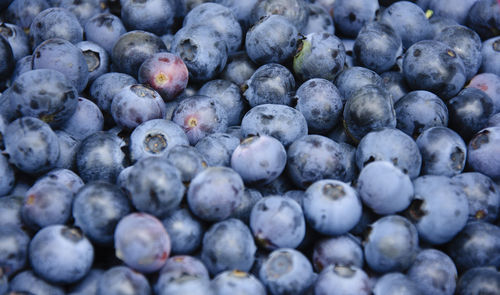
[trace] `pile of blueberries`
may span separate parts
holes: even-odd
[[[214,0],[1,0],[0,13],[0,295],[237,295],[418,295],[499,295],[500,287],[500,0]]]

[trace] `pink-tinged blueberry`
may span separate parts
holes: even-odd
[[[186,88],[188,81],[189,74],[186,66],[180,57],[174,54],[166,52],[160,52],[145,60],[139,69],[138,77],[139,83],[147,84],[157,91],[165,101],[171,101]]]
[[[215,99],[207,96],[199,95],[195,95],[180,101],[173,114],[172,121],[182,127],[188,138],[191,145],[195,145],[199,140],[210,134],[225,131],[227,127],[227,113],[223,106]]]

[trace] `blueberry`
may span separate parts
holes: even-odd
[[[230,81],[234,83],[239,86],[244,84],[251,76],[255,71],[257,67],[251,60],[247,55],[246,51],[240,51],[229,55],[226,66],[222,74],[223,79]]]
[[[233,53],[237,51],[241,45],[242,39],[242,29],[231,9],[223,5],[215,3],[203,3],[190,10],[183,20],[183,27],[194,26],[207,26],[213,28],[219,34],[226,43],[228,53]]]
[[[356,151],[356,163],[359,169],[361,169],[371,162],[376,161],[383,160],[391,162],[400,169],[412,179],[416,178],[420,173],[422,158],[417,145],[413,139],[398,129],[390,128],[384,128],[379,130],[371,132],[364,136],[360,142]]]
[[[75,112],[65,121],[61,127],[61,129],[74,138],[78,140],[83,140],[88,136],[98,131],[102,131],[104,123],[104,118],[103,114],[97,105],[91,101],[82,97],[78,97],[77,104]]]
[[[403,96],[395,103],[395,107],[397,123],[396,127],[414,138],[416,138],[425,130],[432,127],[442,126],[446,127],[448,124],[448,120],[449,114],[448,109],[444,103],[439,97],[432,93],[424,90],[418,90],[407,93]]]
[[[475,134],[468,144],[468,150],[467,161],[468,165],[476,171],[484,174],[496,180],[500,179],[500,157],[498,157],[500,137],[500,127],[490,127],[482,130]]]
[[[470,269],[462,275],[459,279],[457,284],[456,291],[458,295],[463,295],[482,294],[480,293],[489,294],[494,294],[500,292],[500,273],[492,268],[484,267],[475,267]]]
[[[120,35],[119,39],[114,43],[111,55],[112,61],[114,68],[117,72],[125,73],[134,77],[138,77],[138,70],[143,62],[155,54],[161,52],[166,51],[165,45],[161,39],[154,34],[140,30],[134,30]]]
[[[199,95],[192,96],[181,101],[176,108],[172,117],[172,121],[182,127],[188,138],[191,145],[195,145],[199,140],[208,135],[219,132],[224,132],[227,127],[227,113],[225,110],[223,105],[215,99],[211,97]]]
[[[470,10],[468,10],[466,23],[470,28],[474,30],[480,35],[482,39],[487,39],[498,35],[498,31],[500,28],[500,18],[497,12],[500,6],[497,1],[491,0],[481,0],[477,1],[473,1],[474,3],[470,8]]]
[[[93,262],[94,256],[94,250],[92,245],[89,241],[78,229],[69,227],[62,225],[51,225],[40,230],[33,238],[29,247],[29,255],[31,264],[35,273],[50,282],[58,284],[66,284],[73,283],[83,278],[89,271]]]
[[[124,188],[128,193],[132,203],[137,210],[151,214],[159,218],[163,218],[180,204],[185,191],[181,178],[180,172],[175,166],[171,164],[165,159],[159,159],[155,157],[146,157],[137,162],[129,172]]]
[[[23,225],[21,214],[21,210],[23,202],[23,196],[11,195],[9,196],[3,196],[0,200],[0,227],[5,228],[11,226],[15,226],[21,228]]]
[[[0,155],[0,196],[4,196],[8,194],[13,188],[15,184],[16,179],[15,177],[15,173],[12,165],[8,162],[8,158],[4,155]]]
[[[454,176],[453,180],[457,182],[462,188],[468,200],[469,206],[469,220],[475,220],[489,222],[494,222],[498,215],[500,207],[500,191],[497,185],[488,177],[478,172],[467,172]]]
[[[8,225],[0,228],[0,238],[3,242],[0,246],[0,267],[7,276],[14,274],[25,267],[28,256],[28,245],[30,242],[30,237],[22,230],[16,226],[12,225]]]
[[[74,172],[72,170],[64,169],[58,169],[51,170],[51,171],[37,179],[34,185],[38,185],[53,182],[60,184],[64,186],[68,189],[74,194],[76,194],[84,184],[82,179]]]
[[[221,73],[225,66],[227,61],[227,45],[223,38],[213,27],[207,26],[188,26],[182,28],[176,32],[172,46],[172,52],[180,56],[186,65],[189,71],[190,77],[193,81],[205,81],[213,79],[217,75]]]
[[[184,183],[188,183],[199,173],[205,169],[208,165],[203,155],[195,148],[191,146],[187,145],[179,145],[171,148],[167,154],[166,158],[172,165],[176,166],[181,174],[181,178]]]
[[[15,67],[11,75],[10,76],[11,85],[20,75],[28,71],[32,70],[32,55],[27,55],[17,60]],[[8,106],[3,106],[3,108],[7,107],[8,109]]]
[[[240,292],[243,294],[265,295],[266,291],[264,285],[254,276],[245,272],[237,270],[227,271],[223,272],[218,275],[213,279],[212,284],[216,293],[222,295],[231,295]]]
[[[118,41],[119,37],[127,32],[126,31],[121,19],[115,15],[108,13],[102,13],[93,16],[85,23],[84,30],[87,41],[93,42],[99,45],[106,50],[106,51],[111,56],[114,44]]]
[[[171,121],[162,119],[154,119],[142,123],[135,128],[131,134],[129,146],[131,160],[134,162],[143,158],[151,156],[166,158],[170,150],[179,145],[190,145],[187,137],[183,130],[178,125]]]
[[[6,10],[5,9],[6,18],[9,22],[19,26],[24,30],[29,30],[32,23],[34,19],[38,14],[44,10],[49,8],[50,6],[47,0],[13,0],[10,4]],[[9,1],[5,2],[8,3]]]
[[[125,163],[125,155],[122,150],[122,148],[125,144],[122,139],[110,132],[100,131],[89,136],[81,143],[76,156],[76,164],[77,170],[81,178],[86,182],[94,180],[101,180],[115,183],[117,177],[120,171],[124,168]]]
[[[65,224],[69,219],[71,215],[71,210],[74,194],[70,189],[61,183],[50,180],[48,181],[40,182],[35,184],[26,192],[23,205],[21,211],[24,223],[31,228],[37,230],[44,227],[55,224]]]
[[[127,265],[132,268],[143,273],[150,273],[159,270],[165,263],[170,254],[171,246],[170,238],[163,225],[158,219],[151,215],[144,213],[133,213],[121,218],[116,227],[114,234],[114,241],[116,256],[123,261]]]
[[[495,115],[490,116],[490,119],[489,117],[488,121],[487,127],[500,127],[500,113],[496,113]]]
[[[23,30],[22,28],[14,24],[2,23],[0,26],[0,35],[3,36],[10,46],[12,50],[12,56],[15,61],[17,61],[23,57],[29,55],[31,51],[27,34]],[[6,50],[4,54],[8,54],[8,50],[4,44],[5,50]],[[7,65],[11,63],[11,61],[6,61]]]
[[[35,294],[40,295],[62,295],[66,294],[63,288],[54,284],[48,283],[38,276],[34,274],[32,270],[26,270],[16,275],[10,282],[9,286],[12,293],[14,295],[20,294],[25,295],[31,295]]]
[[[245,224],[249,224],[250,215],[253,208],[256,203],[263,198],[262,194],[256,189],[245,188],[243,196],[242,201],[235,211],[231,217],[239,219],[245,223]]]
[[[34,70],[39,69],[51,69],[59,71],[63,74],[72,82],[74,87],[81,93],[86,88],[89,78],[89,69],[82,50],[68,41],[60,38],[51,38],[41,43],[34,49],[33,54],[32,66]]]
[[[57,162],[59,155],[59,143],[57,137],[50,127],[41,120],[31,117],[23,117],[12,122],[7,126],[4,137],[5,149],[9,156],[9,161],[22,171],[27,173],[34,174],[44,172],[51,169]]]
[[[477,73],[481,64],[481,40],[478,34],[474,31],[464,26],[457,25],[455,26],[449,26],[444,29],[434,37],[434,40],[440,41],[451,47],[462,60],[464,64],[466,77],[468,81]]]
[[[142,1],[128,0],[120,0],[121,8],[121,18],[125,26],[129,30],[142,30],[151,32],[157,35],[161,35],[168,32],[173,23],[175,12],[173,2],[168,0],[146,0]]]
[[[204,293],[202,294],[213,295],[213,291],[210,285],[209,275],[207,269],[201,261],[191,256],[184,256],[173,256],[166,261],[165,265],[160,271],[158,280],[155,285],[155,292],[159,295],[193,294]]]
[[[457,270],[451,258],[441,251],[434,249],[426,249],[418,253],[413,264],[407,272],[407,277],[419,286],[418,287],[423,294],[450,295],[454,294],[456,286]]]
[[[353,49],[354,57],[358,65],[364,66],[378,73],[382,73],[389,70],[396,64],[396,59],[403,53],[401,38],[391,26],[378,22],[373,22],[365,25],[359,32],[356,38]]]
[[[358,141],[362,139],[369,132],[386,127],[396,127],[396,114],[392,100],[388,93],[380,87],[373,85],[368,85],[355,92],[347,101],[344,108],[344,124],[346,132],[353,140]]]
[[[109,55],[105,49],[96,43],[89,41],[83,41],[76,44],[76,45],[82,52],[86,62],[89,74],[89,83],[92,83],[95,79],[104,74],[108,72],[110,65],[110,60]]]
[[[481,90],[474,88],[466,88],[448,102],[448,107],[450,115],[450,119],[449,126],[455,130],[466,140],[470,139],[477,132],[486,127],[488,119],[493,113],[495,108],[493,102],[489,96]]]
[[[104,182],[93,182],[85,185],[81,188],[75,196],[73,204],[72,213],[75,221],[75,225],[78,226],[91,241],[97,244],[107,245],[112,244],[115,228],[120,219],[131,212],[131,207],[129,201],[120,189],[116,186],[112,184]]]
[[[95,269],[95,268],[90,270],[86,276],[80,281],[71,287],[70,290],[71,292],[68,294],[75,295],[82,295],[89,294],[93,295],[97,294],[97,288],[98,282],[101,276],[103,275],[104,271],[101,269]]]
[[[240,220],[231,218],[214,224],[208,229],[203,238],[201,254],[201,258],[208,270],[214,276],[224,271],[233,270],[249,271],[254,263],[254,257],[256,250],[256,246],[249,228]]]
[[[347,68],[340,73],[336,78],[335,83],[341,95],[344,104],[351,98],[354,93],[368,85],[382,86],[382,78],[378,74],[373,71],[363,67],[356,66]]]
[[[464,85],[466,80],[465,66],[462,60],[452,48],[446,44],[439,41],[431,40],[425,40],[413,44],[406,52],[403,58],[403,72],[407,82],[412,89],[417,90],[426,90],[434,93],[444,100],[448,100],[457,94]]]
[[[125,87],[130,85],[137,84],[136,79],[131,76],[127,74],[114,72],[110,72],[100,76],[94,80],[91,85],[89,90],[92,99],[97,105],[103,113],[109,113],[113,97]]]
[[[465,24],[467,17],[470,12],[470,10],[473,5],[477,0],[465,0],[467,1],[459,0],[454,0],[447,3],[443,3],[440,1],[429,1],[428,9],[432,10],[432,16],[431,20],[436,17],[442,17],[447,19],[451,19],[461,24]]]
[[[317,231],[326,235],[338,235],[345,234],[357,224],[361,216],[362,207],[361,202],[357,193],[354,189],[347,184],[337,180],[322,179],[313,183],[306,190],[303,201],[303,206],[304,214],[309,225]]]
[[[121,295],[125,294],[144,295],[151,295],[151,288],[148,281],[145,276],[140,273],[134,271],[128,267],[124,266],[114,266],[103,273],[98,282],[97,291],[96,295]]]
[[[492,100],[495,107],[493,113],[498,113],[500,110],[500,76],[492,73],[482,73],[473,77],[470,81],[466,86],[467,88],[472,87],[477,88],[485,92]]]
[[[314,78],[321,78],[333,81],[338,74],[343,70],[346,57],[345,47],[339,38],[329,33],[311,33],[303,38],[299,41],[296,55],[294,56],[293,65],[294,72],[303,81]]]
[[[353,266],[331,265],[324,269],[319,275],[314,285],[314,295],[337,295],[348,294],[369,295],[371,291],[371,283],[366,273],[360,268]]]
[[[311,286],[314,282],[314,275],[312,265],[302,253],[296,250],[288,248],[281,248],[270,253],[268,258],[263,263],[260,269],[259,274],[260,280],[266,287],[270,294],[276,295],[295,294],[304,294]]]
[[[200,246],[204,229],[202,223],[191,214],[188,209],[177,209],[168,215],[162,222],[171,238],[171,250],[173,254],[186,254],[193,253]]]
[[[357,0],[353,1],[345,0],[334,1],[331,13],[336,26],[339,32],[346,36],[354,38],[365,24],[373,21],[379,8],[378,1],[370,0]]]
[[[225,166],[230,167],[231,160],[231,156],[240,143],[239,139],[233,136],[226,133],[213,133],[201,139],[195,146],[198,152],[202,155],[206,162],[210,166]]]
[[[414,200],[408,210],[408,215],[410,219],[415,225],[418,231],[420,239],[434,245],[444,244],[449,241],[463,229],[467,222],[469,213],[468,200],[461,188],[450,178],[443,176],[426,175],[417,178],[413,181],[414,185],[415,195]]]
[[[198,94],[207,96],[212,97],[220,102],[224,107],[226,111],[228,118],[228,126],[232,126],[239,125],[242,117],[246,108],[246,106],[241,96],[239,87],[235,84],[227,80],[213,80],[204,84],[199,90]]]
[[[34,18],[29,29],[29,35],[32,46],[35,48],[44,41],[54,38],[64,39],[71,43],[75,44],[83,40],[83,28],[74,14],[66,9],[58,7],[51,7],[40,12]]]
[[[483,42],[481,49],[482,60],[482,64],[480,70],[482,72],[493,73],[500,76],[500,69],[499,71],[500,64],[499,60],[500,52],[500,36],[497,37],[494,37]]]
[[[304,214],[300,205],[292,199],[279,196],[269,196],[261,199],[255,204],[251,212],[249,225],[258,244],[263,248],[269,250],[274,250],[280,248],[297,248],[304,238],[305,234],[305,223]]]
[[[430,24],[423,10],[415,4],[408,1],[397,1],[385,9],[380,16],[380,22],[384,23],[392,27],[397,34],[401,37],[403,46],[404,48],[408,48],[418,41],[430,39],[432,33]]]
[[[244,184],[240,176],[233,169],[226,167],[209,167],[196,175],[190,184],[187,193],[187,201],[192,212],[200,219],[210,221],[221,221],[231,216],[240,204],[243,197]]]
[[[241,142],[241,144],[233,151],[231,159],[231,167],[240,174],[245,183],[250,184],[265,184],[269,183],[278,177],[284,171],[287,160],[286,151],[282,144],[276,139],[266,135],[258,136],[249,137]]]
[[[145,60],[141,65],[139,69],[138,76],[139,82],[144,84],[145,83],[149,85],[161,95],[164,100],[171,101],[186,88],[188,81],[188,69],[180,57],[176,55],[166,52],[160,52]]]
[[[82,179],[74,172],[72,170],[64,169],[54,169],[38,179],[34,184],[39,184],[49,182],[55,182],[61,184],[66,187],[74,194],[76,194],[84,184]]]
[[[497,226],[486,222],[472,221],[465,226],[465,228],[449,243],[447,252],[454,261],[458,269],[462,271],[465,271],[474,267],[483,266],[489,266],[498,267],[500,264],[500,228]]]
[[[75,15],[79,21],[83,27],[89,19],[93,16],[100,13],[105,11],[107,7],[105,3],[101,0],[50,0],[49,2],[53,4],[53,6],[57,6],[65,9],[69,11]]]
[[[135,84],[128,86],[126,86],[114,96],[110,108],[110,112],[118,126],[128,129],[133,129],[142,123],[150,120],[164,118],[166,111],[166,106],[160,94],[150,87],[140,84]]]
[[[242,87],[244,97],[252,108],[258,105],[267,104],[271,104],[292,105],[292,93],[295,89],[295,81],[291,72],[285,67],[276,63],[269,63],[260,67],[254,72],[250,78]]]
[[[307,35],[313,33],[322,33],[335,34],[335,28],[332,16],[329,13],[321,4],[311,3],[307,3],[308,9],[309,14],[307,19],[308,19],[306,26],[301,30],[301,35]]]
[[[422,174],[452,176],[459,174],[464,170],[467,153],[467,148],[463,139],[455,132],[453,130],[446,127],[432,127],[422,132],[422,134],[415,140],[422,156]]]
[[[417,230],[413,224],[405,218],[397,215],[389,215],[379,219],[368,228],[368,232],[364,246],[364,252],[366,261],[370,268],[377,272],[384,273],[395,271],[403,271],[412,265],[418,250],[418,235]]]
[[[394,166],[391,162],[385,161],[375,161],[365,166],[361,171],[358,177],[356,187],[363,202],[367,206],[372,209],[375,213],[383,215],[392,214],[399,212],[407,208],[410,204],[413,198],[414,192],[413,185],[408,175],[403,173],[400,169]]]
[[[76,112],[78,101],[78,94],[76,89],[68,78],[64,74],[52,69],[40,69],[28,71],[18,76],[10,88],[2,96],[9,100],[9,104],[12,112],[17,116],[28,116],[35,117],[53,126],[59,126],[70,118]]]
[[[272,14],[265,16],[252,26],[247,32],[245,42],[245,47],[248,55],[252,61],[258,64],[275,63],[283,63],[289,60],[295,52],[298,38],[299,37],[297,29],[285,16]]]
[[[357,267],[361,269],[364,263],[364,256],[361,242],[353,236],[348,234],[325,238],[318,241],[314,246],[312,259],[315,270],[319,272],[331,265],[340,265],[348,267],[353,266]]]
[[[350,160],[347,155],[347,150],[336,142],[324,136],[311,134],[302,137],[296,140],[289,146],[287,154],[287,172],[294,184],[300,188],[304,189],[314,182],[324,179],[336,179],[342,181],[350,181],[348,167],[350,164]]]
[[[374,286],[372,291],[374,295],[395,295],[400,294],[415,295],[419,295],[423,294],[418,288],[418,283],[411,281],[406,275],[396,272],[388,273],[379,278]]]
[[[307,23],[308,18],[308,14],[307,3],[301,0],[265,0],[261,1],[257,1],[253,7],[250,14],[250,22],[254,24],[259,21],[262,17],[270,15],[279,15],[283,16],[290,22],[300,31]]]
[[[55,132],[58,138],[60,151],[58,160],[54,167],[60,168],[73,169],[75,164],[76,153],[79,147],[80,142],[64,131],[60,130],[56,130]]]
[[[432,34],[432,38],[428,39],[432,39],[439,34],[444,29],[449,26],[451,26],[460,25],[456,21],[451,18],[439,16],[434,16],[434,13],[429,20],[429,21],[431,28]],[[426,14],[431,13],[427,9]],[[427,1],[431,1],[429,0],[424,0]],[[424,9],[426,8],[421,8]]]

